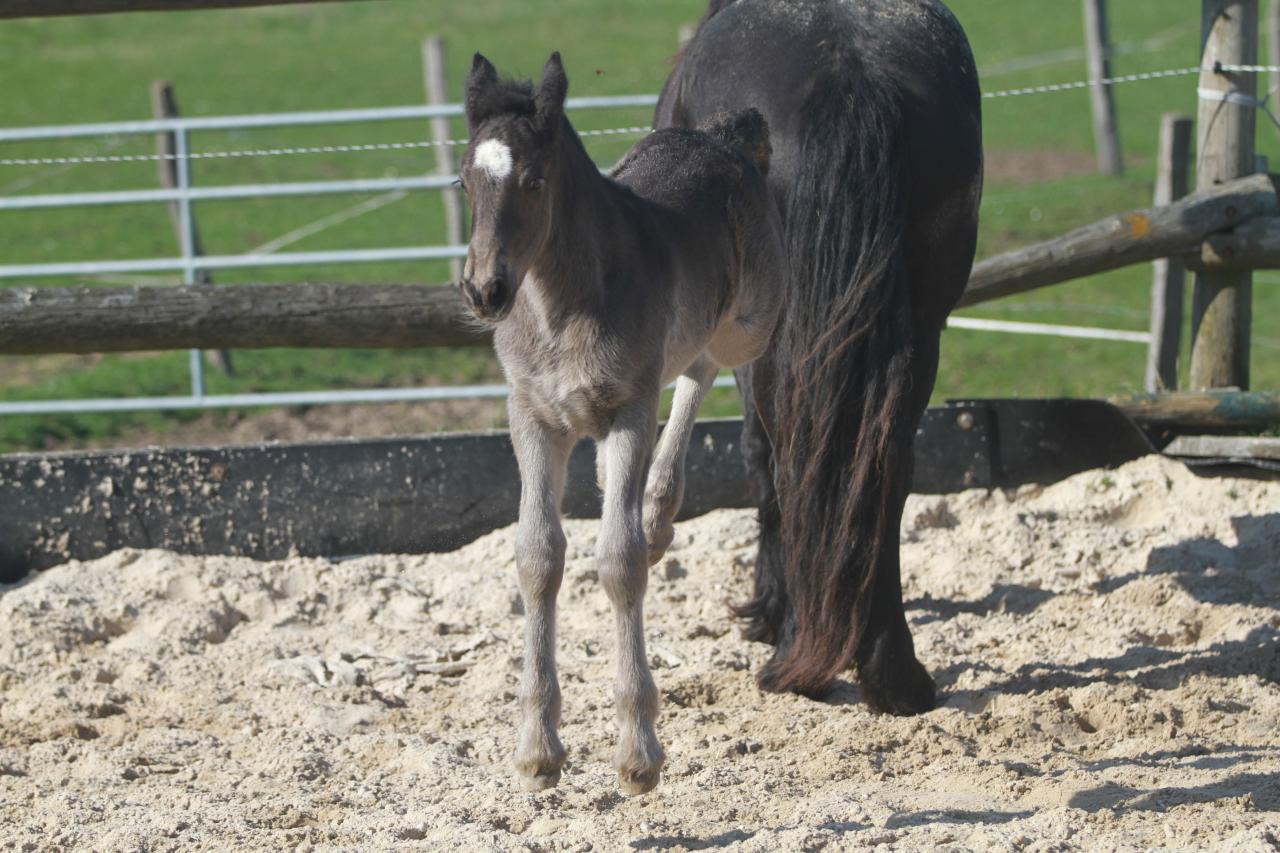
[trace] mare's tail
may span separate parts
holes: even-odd
[[[909,181],[900,110],[892,87],[867,78],[856,57],[833,63],[829,79],[809,93],[785,227],[790,270],[775,350],[777,360],[772,405],[774,421],[774,477],[782,518],[782,547],[786,588],[795,621],[784,627],[778,651],[759,676],[763,688],[815,694],[825,692],[838,674],[856,662],[882,551],[896,544],[897,502],[910,478],[912,445],[910,367],[912,347],[911,304],[903,251]]]
[[[767,174],[772,153],[768,124],[763,115],[755,108],[749,108],[733,114],[719,113],[697,128],[712,137],[736,149],[755,165],[761,174]]]

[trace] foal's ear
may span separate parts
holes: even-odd
[[[560,53],[557,51],[552,53],[544,67],[542,76],[535,99],[535,114],[539,127],[545,132],[553,132],[558,129],[562,117],[568,86],[568,81],[561,59]]]
[[[474,55],[472,67],[468,75],[465,88],[465,111],[469,126],[472,130],[487,117],[485,113],[486,94],[498,81],[497,71],[489,60],[478,52]]]

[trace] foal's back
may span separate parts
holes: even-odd
[[[667,333],[672,371],[686,366],[684,352],[706,347],[717,326],[746,316],[765,324],[764,315],[777,312],[770,294],[777,295],[784,273],[785,256],[780,243],[781,226],[766,183],[770,152],[768,129],[761,114],[752,109],[719,116],[695,130],[673,128],[655,131],[633,147],[611,173],[611,179],[640,198],[646,209],[636,227],[647,236],[646,244],[666,273],[672,300]],[[719,362],[730,367],[750,358],[731,351]]]

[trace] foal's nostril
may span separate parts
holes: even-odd
[[[482,303],[479,297],[479,290],[469,282],[463,281],[458,284],[463,297],[467,304],[474,310]]]
[[[483,290],[483,298],[486,305],[491,311],[496,311],[502,308],[507,300],[508,290],[505,280],[501,278],[496,278],[487,283]]]

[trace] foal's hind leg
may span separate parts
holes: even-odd
[[[561,709],[561,696],[556,672],[555,651],[556,599],[563,573],[566,543],[560,520],[560,505],[564,487],[567,462],[575,441],[571,435],[545,427],[527,414],[513,396],[510,406],[511,434],[521,474],[521,496],[516,544],[516,556],[521,593],[525,608],[525,650],[520,691],[521,724],[514,765],[526,788],[538,791],[558,784],[566,753],[557,735]]]
[[[661,435],[654,461],[649,471],[645,497],[645,534],[648,547],[648,563],[653,566],[662,558],[672,541],[674,534],[673,522],[682,502],[685,479],[685,459],[688,446],[702,400],[714,381],[718,368],[715,363],[704,357],[697,360],[677,381],[670,417]]]
[[[599,576],[615,610],[618,661],[615,697],[619,736],[614,762],[622,792],[633,795],[645,793],[657,786],[665,758],[654,729],[658,708],[658,695],[646,659],[643,623],[643,602],[648,575],[642,517],[645,477],[656,430],[656,399],[643,405],[629,407],[618,414],[606,438],[600,443],[606,471],[601,527],[596,549]]]

